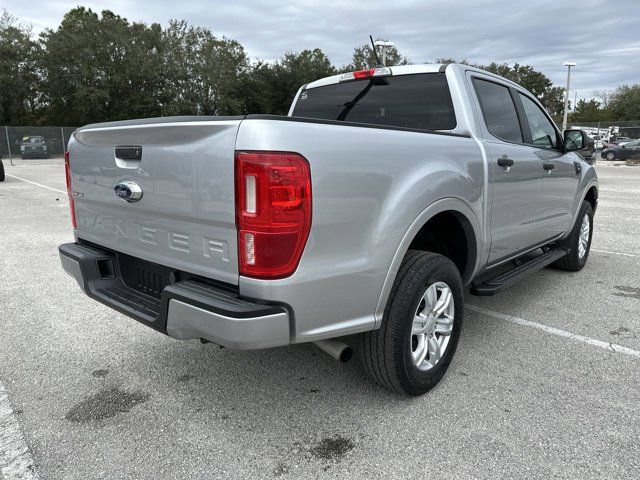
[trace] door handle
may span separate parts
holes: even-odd
[[[556,166],[552,163],[543,163],[543,169],[546,171],[550,171],[554,169],[555,167]]]
[[[498,166],[503,167],[511,167],[514,165],[514,161],[512,159],[506,158],[499,158],[497,161]]]
[[[142,154],[142,146],[115,146],[115,157],[120,160],[131,161],[140,161]]]

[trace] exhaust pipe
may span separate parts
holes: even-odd
[[[328,354],[335,359],[342,363],[346,363],[350,361],[353,357],[353,351],[352,347],[343,342],[337,340],[330,339],[326,340],[320,340],[313,343],[319,348]]]

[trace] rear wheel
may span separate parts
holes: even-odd
[[[464,306],[463,286],[459,271],[451,260],[439,254],[420,251],[409,251],[403,261],[390,295],[380,329],[361,334],[357,346],[359,359],[364,369],[371,378],[383,386],[407,395],[422,395],[435,386],[446,372],[455,352],[463,322]]]
[[[5,173],[3,163],[1,159],[0,160],[0,182],[5,180]]]
[[[552,264],[552,266],[563,270],[574,271],[578,271],[582,269],[586,263],[589,253],[591,244],[593,228],[593,209],[591,205],[588,201],[583,201],[576,222],[570,235],[563,241],[558,244],[559,247],[568,248],[568,253],[563,257]]]

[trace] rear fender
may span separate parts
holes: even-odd
[[[463,276],[463,283],[468,284],[479,269],[482,256],[479,249],[483,242],[480,236],[481,229],[479,221],[470,207],[460,199],[454,198],[445,198],[435,202],[422,211],[419,216],[415,219],[403,237],[396,251],[384,282],[375,313],[375,329],[380,327],[387,302],[401,264],[413,240],[422,227],[437,214],[447,211],[457,212],[465,218],[471,226],[475,240],[476,250],[473,254],[475,258],[472,265],[467,268]]]

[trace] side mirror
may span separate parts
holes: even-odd
[[[584,149],[587,144],[586,136],[587,137],[585,132],[581,130],[564,130],[564,145],[565,151],[573,151],[580,150]]]

